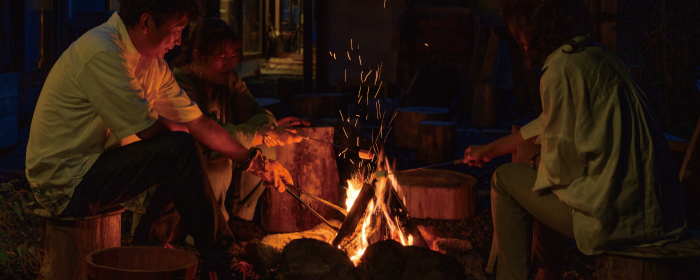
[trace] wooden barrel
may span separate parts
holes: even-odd
[[[465,174],[447,170],[425,169],[419,169],[401,172],[397,174],[398,183],[406,200],[406,206],[411,217],[418,218],[444,219],[448,220],[455,219],[462,219],[474,217],[476,208],[476,180],[471,176]]]
[[[338,195],[339,179],[333,146],[313,140],[303,140],[299,143],[277,147],[277,161],[289,171],[296,186],[323,199],[338,204]],[[308,230],[323,222],[313,215],[310,211],[306,211],[299,201],[286,192],[280,193],[273,189],[267,189],[262,207],[262,225],[268,232],[294,232]],[[297,130],[311,138],[333,143],[334,127],[302,127]],[[304,195],[299,196],[327,219],[338,218],[342,219],[342,215],[334,209]]]
[[[416,161],[420,163],[428,165],[451,161],[455,159],[455,124],[451,122],[431,121],[421,121],[419,124],[419,134],[420,140],[418,149],[416,155]]]
[[[309,117],[310,122],[325,118],[339,118],[340,116],[339,110],[343,112],[343,116],[347,118],[347,104],[350,100],[348,94],[334,93],[312,93],[308,94],[300,94],[292,96],[291,102],[292,114],[297,117]]]
[[[89,280],[119,280],[123,279],[142,280],[171,279],[182,279],[186,280],[193,279],[195,275],[198,259],[194,254],[181,250],[157,247],[143,246],[136,246],[132,247],[124,247],[112,248],[96,251],[85,257],[85,261],[87,264],[87,275]]]
[[[445,108],[437,107],[407,107],[397,109],[397,114],[395,118],[393,126],[394,136],[394,145],[399,146],[417,148],[420,141],[418,122],[429,120],[434,121],[449,121],[450,117],[450,110]]]
[[[42,246],[44,253],[40,268],[40,274],[45,280],[86,279],[86,265],[83,258],[94,251],[121,246],[121,215],[125,210],[122,206],[93,216],[62,218],[42,218]]]

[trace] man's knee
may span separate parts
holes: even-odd
[[[528,171],[529,166],[521,163],[507,163],[497,168],[493,174],[491,180],[491,184],[492,190],[503,196],[507,196],[509,192],[508,192],[507,188],[509,184],[507,183],[508,181],[517,180],[523,175],[523,173]]]

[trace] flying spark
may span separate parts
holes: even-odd
[[[380,81],[380,84],[374,97],[375,98],[376,98],[381,88],[383,82]]]

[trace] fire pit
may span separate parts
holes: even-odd
[[[397,182],[391,167],[382,160],[377,163],[379,173],[368,163],[348,181],[346,206],[348,213],[342,224],[337,221],[331,223],[340,227],[337,233],[324,223],[311,230],[297,233],[279,234],[267,236],[257,244],[257,252],[262,264],[269,268],[279,265],[277,271],[281,279],[466,279],[464,266],[456,259],[445,254],[440,245],[467,250],[472,248],[468,242],[453,239],[449,240],[430,234],[429,230],[419,228],[411,219],[400,186]]]

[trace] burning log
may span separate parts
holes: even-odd
[[[290,145],[281,146],[277,148],[277,161],[289,171],[297,187],[322,199],[333,202],[337,201],[339,178],[335,160],[335,156],[332,146],[316,141],[304,141]],[[291,195],[272,191],[266,191],[266,198],[262,207],[262,225],[268,232],[296,232],[310,229],[322,222],[321,220],[310,213]],[[328,142],[333,142],[334,127],[302,127],[297,129],[301,133],[313,138]],[[336,210],[314,199],[302,194],[301,198],[318,211],[320,215],[329,219],[341,216]]]
[[[416,224],[411,220],[409,215],[409,211],[393,187],[390,187],[390,182],[386,182],[389,189],[386,194],[388,197],[388,205],[391,210],[389,214],[393,217],[396,217],[397,225],[410,236],[407,237],[410,241],[412,238],[412,245],[421,247],[428,248],[428,244],[424,240],[422,235]]]
[[[475,216],[476,200],[476,180],[471,176],[461,173],[446,170],[426,169],[418,169],[395,174],[406,198],[406,202],[408,210],[413,217],[420,218],[445,219],[463,219]]]
[[[359,194],[355,200],[337,235],[333,241],[332,245],[336,247],[340,246],[344,239],[352,234],[356,231],[358,223],[364,216],[367,211],[368,206],[370,202],[375,196],[375,190],[373,186],[369,184],[364,184]]]

